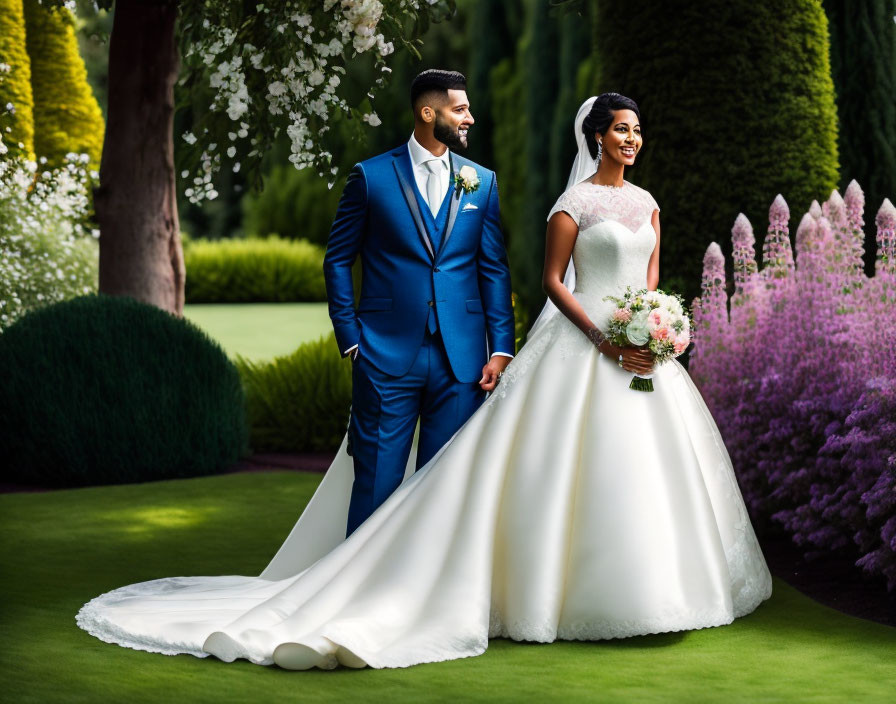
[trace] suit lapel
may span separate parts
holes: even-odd
[[[410,157],[406,146],[393,153],[394,159],[393,164],[399,184],[422,242],[431,259],[435,260],[435,254],[431,240],[426,229],[412,184],[413,175],[411,171]]]
[[[448,219],[439,250],[439,255],[444,250],[451,235],[452,231],[459,209],[462,198],[464,193],[463,189],[457,189],[454,183],[455,166],[454,159],[450,157],[451,169],[449,176],[449,188],[450,196]]]

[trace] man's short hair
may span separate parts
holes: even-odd
[[[466,77],[459,72],[436,69],[431,69],[422,72],[415,77],[411,85],[411,106],[416,109],[419,99],[428,93],[439,93],[447,99],[447,90],[466,90]]]

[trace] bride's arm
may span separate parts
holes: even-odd
[[[578,227],[574,220],[565,212],[559,211],[549,219],[547,230],[545,261],[542,284],[545,292],[558,309],[594,342],[596,340],[588,333],[596,328],[581,304],[563,284],[563,280],[578,233]],[[622,367],[635,373],[648,373],[653,367],[653,358],[649,351],[641,348],[627,347],[619,347],[602,338],[597,348],[600,352],[614,359],[622,358]],[[658,244],[654,255],[658,256]]]
[[[559,211],[548,220],[546,241],[545,258],[542,283],[544,291],[557,308],[579,328],[586,334],[595,327],[581,304],[564,285],[563,281],[578,233],[578,226],[567,212]]]
[[[656,233],[656,243],[648,264],[647,281],[647,286],[649,290],[656,290],[659,280],[660,241],[660,233],[659,210],[654,210],[651,219],[651,223]]]

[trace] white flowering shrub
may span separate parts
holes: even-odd
[[[98,232],[85,226],[90,209],[89,190],[98,175],[87,170],[88,155],[68,154],[63,168],[41,171],[39,162],[7,157],[9,153],[0,136],[0,333],[26,313],[45,305],[95,291],[97,287],[98,267]]]
[[[336,173],[328,135],[335,119],[350,118],[357,126],[381,124],[370,103],[390,70],[387,63],[397,44],[416,53],[417,37],[426,27],[431,16],[436,19],[453,13],[455,0],[260,0],[256,5],[239,0],[183,0],[181,7],[181,42],[185,70],[181,80],[187,84],[208,85],[212,90],[211,104],[193,112],[199,116],[190,131],[180,136],[191,146],[186,161],[196,166],[181,173],[188,182],[185,194],[193,203],[215,198],[214,176],[226,164],[235,172],[243,168],[257,176],[261,160],[280,133],[288,135],[291,146],[290,162],[298,169],[313,167],[332,178]],[[360,84],[355,74],[375,77]]]

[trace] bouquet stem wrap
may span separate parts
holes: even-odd
[[[634,390],[646,392],[654,392],[653,378],[652,375],[648,376],[643,376],[635,373],[629,385],[629,388]]]

